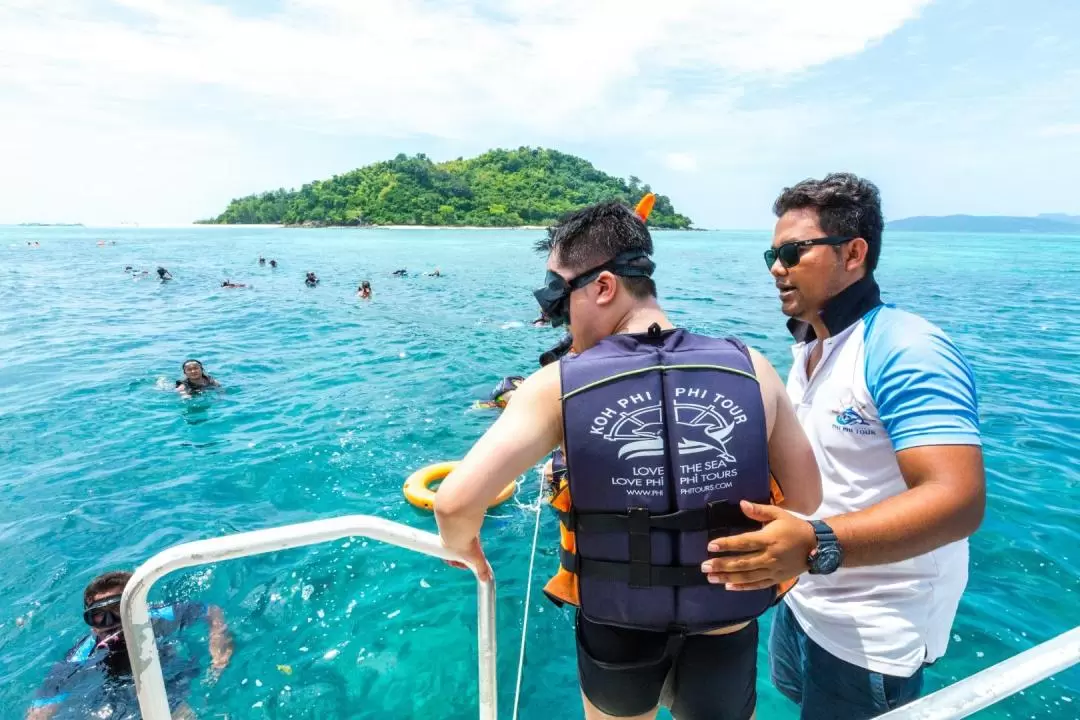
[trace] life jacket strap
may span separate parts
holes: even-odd
[[[710,538],[721,537],[758,530],[762,527],[761,523],[746,517],[738,504],[721,501],[713,501],[700,508],[682,510],[672,513],[647,515],[649,530],[662,530],[682,532],[709,531]],[[572,509],[568,512],[559,512],[560,519],[569,528],[581,533],[631,533],[631,517],[633,510],[625,514],[613,513],[581,513]]]
[[[633,563],[612,562],[586,559],[560,548],[560,560],[563,568],[582,577],[586,577],[623,582],[635,587],[684,587],[708,585],[707,577],[699,565],[687,566],[649,566],[635,570]]]

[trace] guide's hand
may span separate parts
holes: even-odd
[[[480,544],[479,538],[475,537],[467,547],[459,549],[451,548],[456,550],[460,554],[471,564],[476,568],[476,573],[479,580],[486,582],[492,580],[492,571]],[[446,561],[450,566],[462,569],[471,569],[465,563],[457,561]]]
[[[741,510],[747,517],[766,524],[761,530],[712,540],[707,547],[710,552],[732,552],[740,555],[708,559],[702,563],[702,571],[707,573],[709,583],[724,584],[726,589],[735,591],[763,589],[791,579],[808,570],[808,555],[817,545],[816,536],[810,524],[775,506],[751,503],[745,500],[741,502]]]

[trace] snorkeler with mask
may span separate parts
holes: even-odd
[[[120,615],[121,594],[133,575],[129,572],[117,571],[100,575],[89,583],[83,594],[83,618],[91,632],[75,644],[62,661],[54,664],[27,711],[26,720],[48,720],[63,710],[63,717],[139,717],[134,682]],[[220,607],[189,602],[183,602],[148,609],[154,635],[158,640],[160,661],[166,680],[170,710],[173,718],[195,718],[184,698],[200,672],[198,660],[178,653],[173,642],[162,642],[162,638],[202,621],[207,623],[209,633],[210,677],[215,680],[229,663],[233,652],[233,642]]]
[[[524,380],[523,376],[509,376],[501,379],[492,391],[487,401],[477,401],[475,405],[476,409],[504,409],[510,400],[513,393]]]

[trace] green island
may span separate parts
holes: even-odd
[[[628,181],[604,173],[582,158],[549,149],[524,147],[516,150],[495,149],[473,158],[434,163],[424,154],[409,157],[404,154],[324,180],[307,183],[298,190],[274,190],[232,200],[222,214],[199,224],[277,224],[307,227],[396,225],[506,227],[551,224],[564,214],[589,203],[617,199],[633,205],[652,189],[632,175]],[[693,221],[674,210],[668,197],[656,193],[655,204],[647,224],[661,229],[689,229]]]

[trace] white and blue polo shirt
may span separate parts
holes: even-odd
[[[797,342],[787,388],[800,422],[813,448],[822,475],[823,503],[809,519],[822,519],[867,508],[908,489],[899,469],[896,452],[925,445],[981,445],[974,376],[968,362],[942,330],[917,315],[881,303],[877,284],[869,277],[847,288],[830,302],[822,315],[831,335],[820,342],[808,324],[795,321],[788,323]],[[968,541],[960,540],[906,561],[866,567],[843,568],[830,575],[803,574],[786,599],[796,619],[811,640],[838,658],[871,671],[906,677],[944,654],[961,594],[966,586],[968,570]],[[812,376],[806,376],[807,355],[819,341],[823,354]]]

